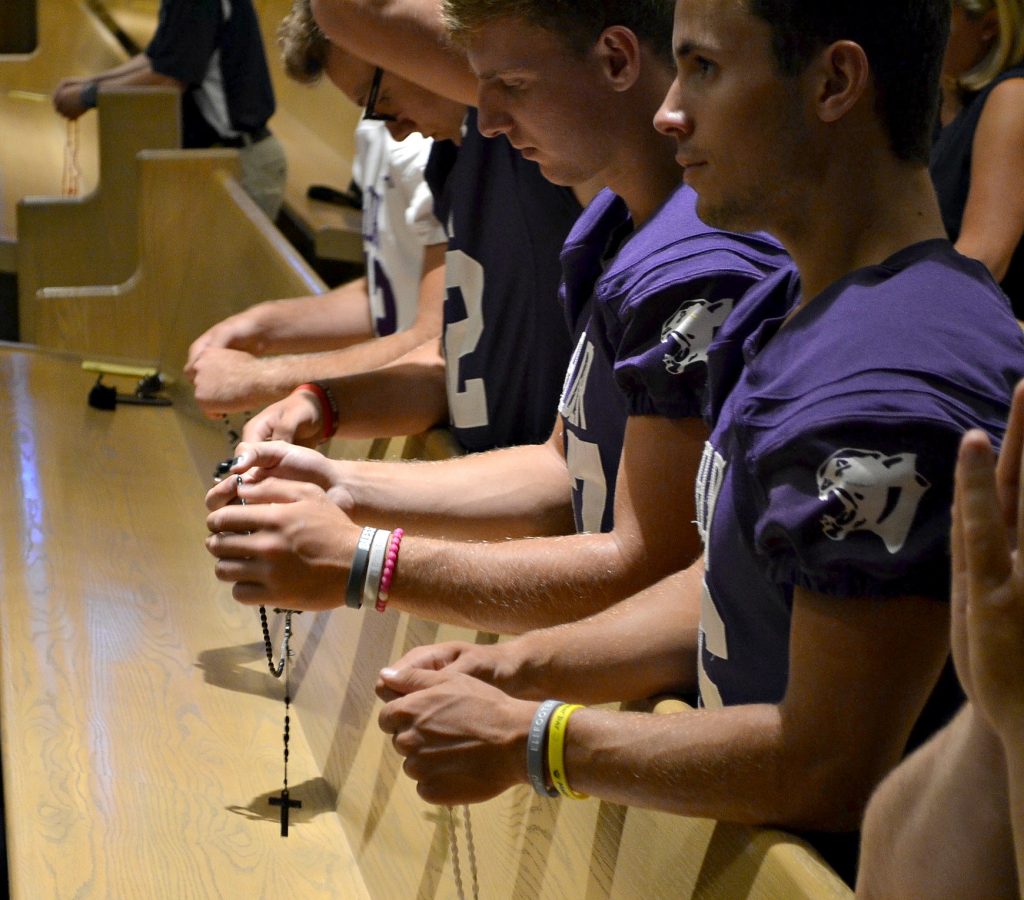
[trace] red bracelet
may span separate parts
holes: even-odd
[[[300,384],[294,389],[293,393],[299,391],[306,391],[311,393],[317,398],[324,423],[323,442],[329,439],[336,433],[338,426],[338,410],[337,405],[331,392],[325,385],[314,382]]]
[[[389,594],[396,567],[399,550],[404,533],[403,528],[398,528],[393,531],[387,551],[383,570],[381,576],[375,608],[379,612],[383,613],[386,609],[389,598]]]

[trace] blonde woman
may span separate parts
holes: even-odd
[[[960,252],[983,261],[1009,296],[1017,318],[1024,318],[1024,247],[1021,240],[1024,229],[1024,0],[954,0],[951,34],[944,61],[941,125],[932,153],[930,168],[937,189],[946,230]]]

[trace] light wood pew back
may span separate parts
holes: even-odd
[[[204,538],[203,494],[210,481],[197,477],[176,409],[121,406],[112,413],[89,409],[85,400],[93,378],[73,356],[6,344],[0,354],[0,493],[4,498],[0,582],[0,727],[11,898],[201,898],[280,897],[372,900],[334,811],[334,800],[298,727],[290,729],[289,783],[304,805],[292,813],[289,838],[281,838],[278,812],[266,802],[282,785],[283,685],[269,676],[256,612],[232,601],[228,588],[213,580]]]
[[[191,342],[205,329],[237,311],[262,300],[321,293],[325,286],[237,183],[237,153],[232,150],[201,151],[144,151],[138,155],[141,206],[139,225],[139,266],[122,284],[77,288],[44,288],[36,295],[39,344],[92,355],[110,355],[157,361],[166,374],[179,375]]]
[[[113,284],[126,280],[138,265],[139,184],[135,154],[144,149],[172,149],[180,146],[179,93],[167,88],[124,88],[100,93],[98,109],[100,179],[95,190],[81,198],[31,197],[23,199],[17,207],[18,258],[21,336],[27,342],[39,341],[36,294],[41,287]]]
[[[128,56],[81,0],[38,0],[38,45],[33,53],[0,55],[0,271],[15,272],[17,231],[16,204],[22,197],[36,195],[60,195],[68,130],[66,122],[54,111],[49,97],[59,80],[65,76],[95,72],[123,63]],[[97,186],[99,169],[96,116],[86,116],[79,120],[77,141],[82,194],[88,194]]]

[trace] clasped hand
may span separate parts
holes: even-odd
[[[331,463],[316,452],[280,443],[239,445],[239,457],[229,476],[207,493],[207,550],[216,558],[215,573],[218,580],[233,583],[232,596],[241,603],[305,610],[325,610],[342,604],[354,550],[360,530],[338,506],[344,492],[331,483]]]
[[[451,668],[407,668],[382,670],[376,693],[387,701],[378,718],[382,730],[391,735],[394,748],[404,759],[403,772],[417,782],[417,792],[427,802],[449,805],[484,801],[496,796],[515,784],[526,782],[526,740],[538,704],[532,701],[518,700],[479,679]]]

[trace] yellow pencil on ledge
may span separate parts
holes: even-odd
[[[8,97],[12,99],[33,101],[36,102],[48,102],[50,98],[49,94],[22,90],[9,90],[7,93]]]

